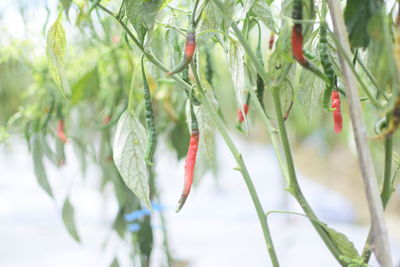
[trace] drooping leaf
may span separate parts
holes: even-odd
[[[113,224],[113,228],[117,233],[120,237],[122,239],[124,239],[124,237],[126,230],[126,223],[124,219],[123,209],[120,209],[114,220]]]
[[[69,10],[71,6],[72,2],[72,0],[61,0],[62,5],[65,13],[68,18],[69,15]]]
[[[145,216],[143,220],[140,224],[140,227],[138,232],[137,232],[140,250],[142,255],[146,256],[148,260],[149,259],[152,251],[153,245],[153,231],[151,225],[151,217],[149,216]]]
[[[307,120],[310,120],[313,113],[315,107],[319,105],[319,98],[325,87],[324,82],[308,71],[301,68],[300,78],[298,84],[298,92],[299,98],[302,108]]]
[[[372,40],[368,50],[368,60],[371,65],[371,71],[378,85],[379,90],[383,91],[387,88],[396,87],[398,82],[398,75],[395,57],[393,53],[394,49],[393,45],[392,34],[390,26],[390,18],[386,14],[386,10],[384,6],[378,11],[376,11],[374,16],[371,19],[368,29]]]
[[[66,77],[65,73],[64,58],[66,50],[66,37],[64,29],[61,22],[61,16],[60,14],[56,21],[50,28],[47,35],[47,45],[46,50],[50,73],[55,83],[61,92],[64,96],[69,95],[69,86]]]
[[[80,78],[72,87],[71,100],[71,104],[76,104],[85,99],[91,98],[95,97],[96,91],[100,90],[99,89],[99,78],[97,66]]]
[[[41,142],[42,142],[40,135],[40,133],[36,133],[31,137],[32,143],[32,153],[34,168],[34,173],[39,184],[46,192],[50,197],[53,197],[53,195],[51,187],[48,180],[46,171],[44,167],[43,158],[44,153],[43,150]]]
[[[345,22],[349,36],[350,43],[352,48],[356,48],[360,47],[365,48],[369,45],[370,40],[370,36],[368,32],[368,26],[371,19],[375,13],[379,10],[380,2],[379,0],[348,0],[345,8],[344,15]]]
[[[146,136],[144,128],[136,116],[131,114],[127,111],[120,116],[114,138],[113,151],[113,156],[115,164],[128,188],[151,210],[150,197],[149,180],[146,165],[145,158],[144,160]]]
[[[245,103],[246,95],[244,88],[245,84],[244,71],[244,50],[240,43],[235,39],[229,38],[227,49],[227,54],[229,67],[234,87],[235,87],[235,91],[237,102],[239,107],[242,108],[243,104]]]
[[[124,0],[124,6],[126,11],[126,15],[138,34],[140,41],[143,43],[146,32],[153,28],[155,22],[155,18],[162,5],[164,1],[158,0]]]
[[[111,263],[110,266],[111,267],[119,267],[120,265],[118,260],[116,256]]]
[[[217,167],[216,160],[216,132],[215,127],[209,113],[203,106],[199,106],[196,111],[196,115],[198,122],[200,134],[198,153],[195,168],[195,177],[194,181],[195,185],[199,183],[206,172],[210,170],[215,172]],[[213,98],[209,97],[210,100],[216,100]]]
[[[272,31],[278,34],[278,30],[270,7],[264,0],[257,0],[254,5],[252,9],[252,10],[260,19],[265,25],[267,27]]]
[[[177,158],[178,160],[182,158],[186,155],[187,151],[187,145],[189,141],[190,136],[187,130],[187,126],[185,122],[185,120],[181,115],[179,119],[176,123],[170,133],[169,137],[171,141],[171,143],[177,154]]]
[[[69,200],[69,198],[66,198],[63,205],[62,212],[62,216],[63,222],[69,234],[78,242],[80,242],[80,238],[76,228],[75,221],[74,208],[71,204]]]
[[[332,242],[334,242],[342,254],[343,256],[355,259],[359,258],[359,255],[353,244],[344,234],[337,231],[323,224],[321,224],[329,236]]]

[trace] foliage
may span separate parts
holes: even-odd
[[[322,132],[324,140],[338,140],[346,145],[350,127],[347,104],[343,105],[344,129],[340,136],[334,134],[331,117],[334,106],[323,109],[323,90],[329,86],[341,93],[342,103],[348,103],[338,56],[344,57],[341,45],[336,42],[332,29],[328,29],[324,45],[324,57],[319,57],[318,42],[321,22],[325,22],[329,10],[325,2],[293,0],[277,2],[272,0],[224,1],[214,0],[178,1],[165,0],[115,1],[88,0],[76,1],[60,0],[49,12],[45,26],[46,49],[30,54],[28,44],[10,39],[8,43],[0,42],[0,123],[0,141],[5,142],[10,136],[17,135],[24,137],[31,152],[35,175],[40,186],[52,199],[57,200],[46,172],[48,162],[60,168],[70,160],[66,158],[65,147],[73,147],[84,175],[88,163],[95,163],[101,172],[98,191],[103,192],[107,185],[112,185],[119,208],[111,227],[135,252],[132,261],[139,261],[142,266],[149,266],[154,242],[152,223],[155,219],[154,213],[162,214],[156,170],[157,148],[155,162],[145,158],[146,143],[151,135],[146,135],[146,105],[152,105],[157,142],[173,150],[178,160],[185,157],[188,149],[191,115],[187,107],[194,105],[193,115],[198,121],[200,134],[199,149],[195,171],[195,184],[209,171],[217,176],[218,163],[215,156],[217,134],[221,135],[236,161],[257,212],[273,265],[279,266],[263,210],[245,163],[230,136],[237,109],[241,110],[247,98],[256,88],[258,79],[262,79],[265,86],[263,109],[249,113],[246,123],[249,130],[259,129],[256,124],[262,121],[267,128],[262,134],[270,139],[275,149],[282,172],[288,182],[288,190],[300,204],[321,238],[342,266],[366,266],[368,258],[362,258],[346,236],[320,222],[303,196],[296,175],[286,128],[286,123],[298,141],[316,132]],[[386,11],[385,4],[377,0],[349,0],[343,11],[355,62],[352,67],[362,90],[363,111],[367,118],[369,130],[382,116],[386,117],[386,125],[394,125],[391,134],[381,135],[387,140],[392,137],[400,121],[398,98],[399,79],[395,52],[400,44],[399,30],[392,13]],[[64,199],[61,214],[67,231],[76,241],[80,242],[73,204],[69,194]],[[185,37],[194,30],[196,36],[195,54],[186,63],[191,67],[177,74],[168,73],[186,56]],[[165,232],[165,263],[172,265]],[[323,72],[324,60],[328,60],[332,77],[327,78]],[[140,68],[142,57],[147,59],[146,75],[142,77]],[[267,40],[276,33],[277,39],[270,49]],[[148,83],[149,94],[143,95],[144,80]],[[51,14],[58,16],[49,27],[48,21]],[[254,46],[259,40],[262,45],[256,55]],[[293,58],[292,49],[294,44],[300,54]],[[110,266],[119,266],[118,258],[114,257]],[[304,57],[304,61],[297,65],[296,60]],[[392,162],[391,153],[384,160]],[[382,159],[382,153],[375,157],[377,161]],[[291,18],[293,6],[295,15]]]

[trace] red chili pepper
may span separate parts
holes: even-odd
[[[302,25],[300,24],[294,24],[293,28],[292,29],[292,52],[294,57],[300,64],[305,66],[308,65],[308,61],[305,58],[303,52],[303,44]]]
[[[192,59],[195,51],[196,45],[196,36],[194,31],[190,31],[192,32],[188,32],[186,39],[185,47],[184,58],[179,65],[174,68],[171,72],[167,72],[166,75],[172,75],[180,72],[188,66]]]
[[[195,35],[195,33],[193,32],[189,32],[187,36],[185,46],[185,58],[186,60],[191,61],[192,58],[194,54],[196,46]]]
[[[275,36],[275,35],[272,31],[271,33],[269,43],[269,49],[272,50],[274,44]]]
[[[333,111],[334,127],[334,131],[337,133],[341,132],[342,128],[342,117],[340,107],[340,97],[338,91],[334,90],[331,95],[331,103],[332,101],[331,107],[336,109]]]
[[[103,119],[103,123],[102,121],[103,125],[107,125],[111,120],[111,116],[110,115],[106,115]]]
[[[237,115],[238,121],[239,123],[243,123],[245,116],[247,116],[249,109],[249,105],[247,104],[243,104],[243,110],[239,109]],[[244,115],[243,113],[244,111]]]
[[[191,137],[190,138],[190,142],[185,163],[185,171],[184,186],[182,194],[177,206],[176,212],[179,212],[183,206],[190,192],[192,183],[193,183],[194,171],[196,160],[197,153],[198,149],[199,139],[199,130],[197,129],[192,129]]]
[[[67,136],[65,135],[64,128],[64,122],[63,120],[59,120],[58,122],[57,131],[57,135],[60,140],[61,141],[65,144],[67,141]]]

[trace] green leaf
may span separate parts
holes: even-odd
[[[243,48],[239,42],[235,39],[229,37],[229,42],[227,48],[228,63],[233,83],[235,90],[236,97],[239,108],[242,108],[243,104],[245,103],[246,95],[244,88],[245,84],[244,73],[244,55],[245,53]]]
[[[344,15],[345,22],[349,36],[350,43],[352,48],[356,48],[360,47],[364,48],[368,47],[370,40],[370,36],[367,28],[372,17],[379,9],[380,4],[378,0],[348,0],[345,8]]]
[[[84,75],[74,84],[72,88],[71,99],[71,104],[76,104],[85,99],[94,98],[96,94],[96,93],[99,89],[99,77],[98,70],[97,66],[88,72]]]
[[[116,256],[111,263],[110,266],[111,267],[119,267],[120,265],[118,260]]]
[[[320,79],[307,70],[302,69],[300,71],[300,78],[297,86],[299,99],[304,113],[309,122],[314,111],[315,107],[319,105],[319,101],[320,95],[324,88],[324,82]]]
[[[135,29],[142,44],[143,43],[146,32],[153,28],[155,22],[155,18],[162,5],[164,1],[158,0],[124,0],[124,6],[126,11],[126,15],[129,20]]]
[[[147,257],[147,259],[149,259],[153,248],[153,233],[151,225],[151,218],[150,216],[146,216],[140,224],[140,227],[138,233],[137,232],[140,250],[142,255]]]
[[[136,116],[131,114],[126,110],[121,116],[119,120],[114,138],[113,151],[113,156],[115,164],[123,179],[129,189],[151,210],[150,198],[149,179],[144,157],[145,153],[145,148],[146,136],[144,128]]]
[[[185,120],[181,115],[179,119],[174,126],[171,132],[170,133],[169,139],[171,140],[172,145],[175,150],[177,154],[177,158],[178,160],[182,158],[186,155],[187,151],[187,145],[189,141],[190,136],[187,130],[187,126]]]
[[[44,167],[43,160],[43,151],[41,138],[39,133],[37,133],[32,136],[31,141],[32,139],[32,153],[34,168],[34,173],[39,184],[46,192],[50,197],[54,197],[53,196],[52,190],[47,177],[46,171]]]
[[[50,28],[48,32],[47,39],[47,46],[46,51],[48,60],[49,68],[50,73],[54,81],[61,92],[64,96],[68,95],[70,90],[66,79],[64,65],[64,58],[66,50],[66,37],[64,29],[61,23],[61,14],[56,21]]]
[[[278,30],[275,22],[273,16],[270,6],[263,0],[258,0],[254,5],[252,9],[252,10],[268,28],[272,31],[278,34]]]
[[[338,248],[342,254],[343,256],[355,259],[359,258],[359,255],[353,244],[344,234],[337,231],[321,223],[320,225],[321,225],[329,236],[331,240]]]
[[[74,214],[74,209],[69,200],[69,198],[66,198],[66,200],[64,202],[62,210],[62,218],[65,226],[69,234],[78,242],[80,242],[80,238],[76,228]]]
[[[126,223],[124,219],[124,214],[123,209],[120,209],[114,220],[113,224],[113,228],[117,233],[120,237],[122,239],[124,239],[124,237],[126,230]]]
[[[70,6],[71,8],[72,0],[61,0],[62,5],[66,15],[68,17]]]

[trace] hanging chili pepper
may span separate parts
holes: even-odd
[[[145,112],[146,125],[147,131],[147,139],[145,155],[145,159],[148,166],[150,166],[154,164],[152,163],[156,145],[156,132],[154,118],[154,113],[152,105],[151,96],[150,90],[148,85],[144,69],[144,57],[143,55],[141,66],[143,83],[144,87]]]
[[[324,94],[323,100],[323,104],[324,108],[330,111],[329,103],[333,88],[336,87],[336,78],[332,62],[329,54],[327,40],[327,26],[324,22],[320,24],[319,35],[319,45],[318,45],[321,63],[322,67],[323,67],[324,73],[328,79],[328,81]]]
[[[184,68],[188,66],[192,59],[195,51],[196,46],[195,33],[193,29],[189,31],[188,31],[186,39],[184,55],[184,58],[179,65],[176,66],[171,72],[167,72],[166,75],[172,75],[181,72]]]
[[[238,109],[237,114],[237,122],[236,127],[239,131],[243,131],[242,126],[243,123],[249,111],[250,105],[250,93],[248,93],[246,97],[246,102],[243,104],[241,109]]]
[[[182,193],[175,212],[179,212],[185,203],[188,196],[191,190],[192,182],[193,184],[194,171],[195,167],[198,148],[200,134],[197,119],[194,113],[193,109],[193,105],[191,103],[190,107],[191,117],[191,133],[189,146],[185,163],[185,168],[184,185]]]
[[[257,73],[256,84],[256,94],[257,98],[259,101],[264,112],[265,112],[264,100],[263,100],[265,88],[265,85],[263,80],[261,76]],[[259,30],[258,41],[256,51],[256,55],[261,65],[264,67],[264,65],[261,48],[261,28],[259,23],[255,20]],[[248,102],[247,104],[247,111],[248,109]],[[272,38],[273,36],[273,32],[271,36]],[[245,115],[247,115],[247,112],[245,112]],[[249,99],[249,94],[248,97]],[[245,111],[244,107],[243,108]]]
[[[334,131],[337,133],[341,132],[342,128],[342,118],[340,106],[340,98],[339,93],[337,90],[333,90],[331,96],[331,107],[336,110],[333,111],[334,127]]]
[[[57,129],[57,135],[60,141],[65,144],[67,141],[67,136],[65,134],[64,128],[65,128],[64,124],[64,120],[60,119],[58,122]]]
[[[211,86],[213,82],[213,78],[214,72],[213,67],[211,54],[209,50],[209,47],[206,47],[205,51],[206,59],[206,69],[205,73],[206,79]]]
[[[274,32],[271,32],[270,38],[269,41],[269,50],[272,50],[274,43],[275,39],[275,35]]]
[[[243,123],[243,122],[245,118],[245,116],[247,116],[249,109],[249,104],[245,103],[245,105],[244,103],[242,109],[239,109],[237,114],[238,120],[239,123]]]
[[[295,22],[292,29],[292,52],[295,59],[303,66],[307,67],[308,63],[308,61],[304,58],[303,49],[303,41],[302,28],[302,24]],[[293,3],[293,9],[292,16],[293,20],[300,20],[303,18],[302,11],[302,0],[294,0]]]

